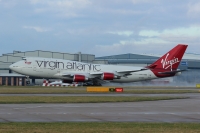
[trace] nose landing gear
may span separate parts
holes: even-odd
[[[26,76],[26,84],[29,85],[30,84],[30,80],[29,76]]]

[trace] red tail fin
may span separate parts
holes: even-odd
[[[153,69],[162,69],[169,70],[173,71],[171,70],[176,70],[178,67],[184,54],[186,50],[188,45],[180,44],[178,44],[178,45],[164,55],[152,64],[149,66],[148,67],[148,68]]]

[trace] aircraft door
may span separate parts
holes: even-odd
[[[57,70],[57,73],[61,73],[59,72],[61,71],[59,67]]]
[[[151,77],[151,74],[148,74],[148,78],[151,79],[152,75]]]
[[[36,66],[34,64],[33,69],[33,71],[36,71]]]

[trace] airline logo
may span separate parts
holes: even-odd
[[[30,62],[25,61],[25,65],[26,64],[30,65],[32,63]]]
[[[166,59],[162,59],[161,61],[163,68],[164,69],[168,69],[170,66],[172,68],[173,65],[177,63],[179,63],[179,59],[175,57],[173,58],[175,59],[169,60],[168,61],[168,56],[171,54],[168,53],[165,58]]]

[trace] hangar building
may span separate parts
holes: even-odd
[[[25,80],[25,76],[14,73],[9,69],[9,65],[10,65],[22,59],[22,57],[38,57],[53,58],[62,59],[92,63],[99,64],[113,64],[117,65],[146,66],[152,63],[156,60],[163,55],[158,55],[136,54],[125,54],[108,56],[100,57],[96,57],[95,59],[95,55],[78,53],[72,54],[68,53],[64,53],[47,51],[36,50],[34,51],[29,51],[25,52],[17,51],[13,51],[13,53],[2,54],[2,56],[0,56],[0,85],[26,85]],[[178,82],[186,84],[189,84],[200,83],[200,55],[198,54],[185,54],[181,63],[180,64],[179,68],[182,69],[188,69],[188,71],[184,72],[179,76],[173,78],[174,83],[178,83]],[[41,80],[40,82],[32,78],[32,82],[37,84],[41,84]]]

